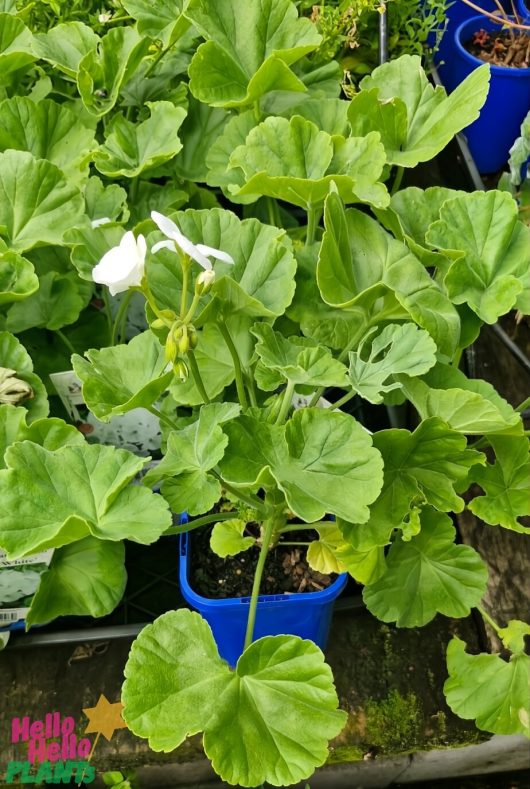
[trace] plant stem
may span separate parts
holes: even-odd
[[[312,524],[302,523],[301,524],[287,525],[278,529],[278,534],[284,534],[297,531],[304,530],[311,527]]]
[[[349,401],[354,398],[357,393],[354,391],[350,391],[334,403],[332,405],[330,409],[331,410],[337,409]]]
[[[247,387],[251,406],[258,407],[258,404],[256,391],[254,381],[252,374],[248,371],[246,378]]]
[[[186,315],[187,307],[187,295],[189,274],[190,264],[190,259],[184,260],[181,257],[180,261],[183,275],[182,286],[181,302],[180,309],[180,317],[182,318]]]
[[[281,223],[279,215],[278,205],[275,199],[271,197],[266,197],[267,211],[269,224],[279,227],[281,226]]]
[[[107,287],[103,287],[102,292],[103,301],[105,306],[105,311],[108,329],[109,342],[112,335],[113,322],[112,313],[110,302],[109,293]]]
[[[182,534],[207,525],[225,520],[234,519],[236,515],[235,511],[228,513],[215,513],[203,516],[185,524],[180,524],[176,526],[169,527],[161,536],[170,536]]]
[[[518,406],[514,409],[519,413],[521,413],[530,407],[530,397],[528,397]]]
[[[113,325],[111,337],[111,344],[112,346],[116,345],[116,341],[119,329],[123,318],[125,318],[133,294],[133,290],[128,290],[123,297],[120,303]]]
[[[315,239],[318,222],[318,211],[313,207],[309,207],[307,213],[307,226],[305,246],[307,247],[314,243]]]
[[[391,191],[391,195],[394,195],[400,187],[404,174],[404,167],[398,165],[396,172],[394,180]]]
[[[188,350],[187,357],[189,361],[191,371],[194,382],[203,400],[204,404],[208,404],[211,402],[206,390],[196,359],[195,354],[193,350]]]
[[[292,381],[289,380],[285,389],[281,406],[280,411],[276,420],[274,424],[281,424],[284,422],[292,403],[295,385]]]
[[[259,511],[263,511],[264,504],[263,501],[253,494],[244,492],[234,487],[223,479],[221,475],[216,470],[211,470],[211,473],[218,479],[222,486],[226,491],[231,493],[239,499],[247,504],[254,509],[258,509]]]
[[[289,541],[282,541],[281,544],[283,546],[307,546],[311,544],[311,542],[307,541],[303,542]]]
[[[178,38],[171,43],[165,49],[161,49],[159,53],[155,57],[148,69],[145,71],[144,79],[148,78],[156,67],[160,61],[175,44]]]
[[[498,636],[502,639],[501,632],[500,634],[501,629],[500,627],[481,606],[477,606],[477,609],[486,623],[490,625],[491,628],[495,631]]]
[[[56,329],[55,332],[58,337],[69,351],[71,354],[75,354],[76,351],[72,343],[60,329]]]
[[[169,427],[174,430],[179,430],[179,426],[169,417],[154,406],[150,405],[148,406],[144,406],[148,411],[160,419],[160,421],[167,425]]]
[[[184,323],[189,323],[193,318],[196,309],[199,303],[201,296],[200,294],[195,293],[190,307],[186,314],[183,316],[181,316]]]
[[[235,374],[236,386],[239,400],[241,405],[244,410],[248,409],[249,405],[244,384],[242,369],[238,353],[227,326],[222,319],[218,323],[221,333],[229,351],[233,361]]]
[[[270,517],[265,522],[265,528],[262,540],[259,557],[255,573],[251,595],[244,646],[244,650],[252,643],[253,637],[256,614],[259,592],[264,568],[270,545],[275,523],[275,517]]]

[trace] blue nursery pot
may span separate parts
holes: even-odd
[[[314,641],[321,649],[325,648],[328,638],[334,602],[346,584],[348,575],[344,572],[326,589],[319,592],[270,595],[259,595],[254,634],[254,640],[271,635],[289,634]],[[189,533],[183,533],[180,538],[180,586],[183,597],[210,625],[221,656],[233,667],[243,651],[250,601],[249,597],[226,599],[210,599],[197,594],[191,587],[189,582],[190,560],[190,546]]]
[[[530,110],[530,68],[515,68],[492,66],[489,93],[478,119],[464,130],[470,150],[480,173],[494,173],[503,167],[508,160],[510,148],[520,134],[521,123]],[[466,51],[463,44],[471,39],[474,33],[481,28],[489,32],[496,32],[500,27],[480,14],[461,24],[455,35],[455,51],[453,71],[458,84],[483,62]]]
[[[434,56],[434,61],[442,81],[450,91],[458,84],[452,74],[455,47],[454,35],[459,26],[464,22],[478,14],[461,0],[453,0],[446,11],[447,26],[437,51]],[[475,0],[475,4],[479,5],[486,11],[500,13],[495,0]],[[503,0],[501,4],[510,11],[510,0]],[[428,44],[433,47],[435,38],[432,33]],[[521,4],[525,0],[518,0]]]

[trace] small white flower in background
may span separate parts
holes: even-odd
[[[102,13],[98,16],[98,20],[100,24],[105,24],[110,21],[111,17],[111,13]]]
[[[217,259],[230,264],[234,264],[234,260],[229,254],[217,249],[201,244],[194,244],[187,238],[182,233],[174,222],[165,216],[155,211],[151,211],[151,217],[163,234],[170,240],[158,242],[152,247],[151,251],[155,253],[161,249],[166,248],[176,252],[175,245],[179,247],[184,253],[201,265],[204,270],[212,270],[212,264],[208,257],[213,257]]]
[[[127,231],[121,240],[119,245],[110,249],[102,258],[92,271],[92,278],[97,283],[107,285],[112,296],[124,291],[133,286],[141,285],[145,267],[146,243],[144,236],[140,234],[136,240],[132,231]]]

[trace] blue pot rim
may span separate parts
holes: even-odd
[[[248,607],[250,603],[250,597],[218,599],[207,598],[200,595],[191,588],[187,576],[187,565],[189,541],[189,532],[180,535],[180,583],[184,596],[188,602],[200,609],[210,608],[215,609],[240,606],[242,604]],[[341,573],[327,589],[309,593],[283,593],[275,595],[259,595],[258,601],[262,603],[295,602],[299,605],[318,605],[328,603],[338,597],[346,584],[348,577],[348,573]]]
[[[484,65],[484,62],[467,51],[461,42],[465,35],[473,29],[478,24],[489,32],[491,30],[500,29],[500,26],[487,17],[482,14],[478,14],[461,23],[454,33],[455,39],[455,43],[458,53],[469,63],[475,66]],[[505,77],[527,79],[530,77],[530,67],[524,68],[514,68],[492,65],[490,63],[490,70],[492,74]],[[508,18],[513,20],[513,16]]]

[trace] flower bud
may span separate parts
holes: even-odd
[[[28,383],[16,377],[16,371],[8,368],[0,367],[0,404],[8,404],[17,405],[26,399],[33,397],[33,389]]]
[[[199,338],[198,334],[194,326],[190,324],[188,327],[189,346],[193,351],[197,347]]]
[[[173,329],[170,329],[166,340],[165,347],[165,359],[167,363],[172,363],[175,361],[178,351],[178,347],[174,337]]]
[[[198,295],[202,295],[208,292],[211,288],[215,280],[215,272],[212,270],[205,270],[199,274],[196,280],[195,285],[195,293]]]
[[[174,364],[173,369],[175,374],[180,378],[181,382],[185,382],[188,378],[189,373],[188,368],[185,362],[180,360]]]

